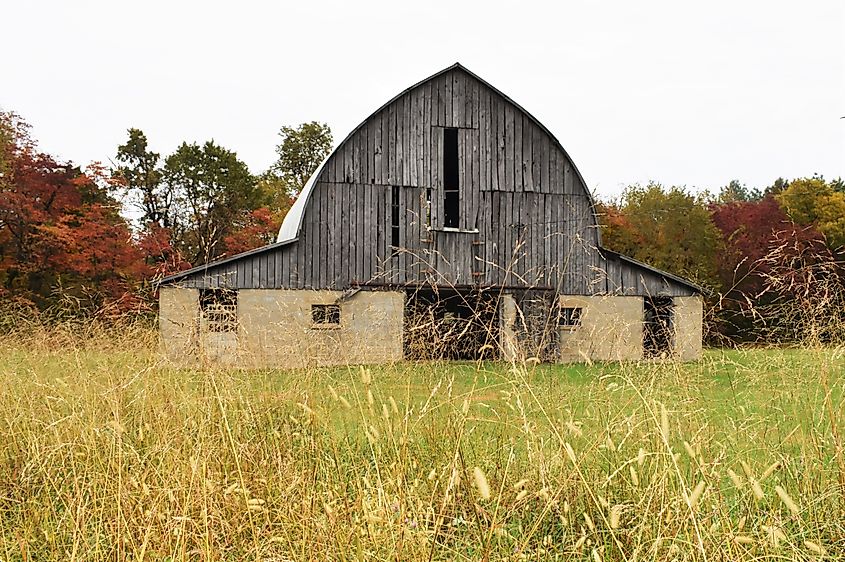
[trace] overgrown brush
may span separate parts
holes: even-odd
[[[580,366],[426,363],[284,372],[176,369],[158,360],[151,333],[138,328],[119,339],[106,329],[81,339],[63,333],[36,332],[28,342],[21,334],[3,343],[0,367],[0,560],[377,560],[674,560],[845,559],[845,494],[842,448],[845,381],[842,350],[711,352],[695,365],[666,362]]]

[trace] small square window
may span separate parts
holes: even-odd
[[[562,307],[559,309],[558,320],[558,327],[562,328],[573,329],[581,325],[581,317],[582,309],[579,307]]]
[[[314,304],[311,306],[312,320],[315,325],[321,327],[339,327],[340,323],[340,305],[332,304]]]

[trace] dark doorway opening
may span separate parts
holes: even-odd
[[[644,302],[644,327],[643,336],[644,354],[646,358],[665,357],[671,355],[674,347],[673,302],[672,297],[645,297]]]
[[[481,291],[427,288],[408,290],[405,310],[404,327],[404,356],[410,360],[465,360],[496,359],[499,355],[498,300],[494,294]]]

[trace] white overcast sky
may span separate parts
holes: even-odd
[[[144,129],[154,149],[167,154],[182,142],[212,139],[236,152],[257,173],[272,163],[279,127],[318,119],[331,125],[336,142],[380,105],[407,87],[458,60],[529,110],[559,138],[592,188],[602,197],[614,197],[626,184],[651,180],[712,191],[734,179],[762,188],[779,176],[790,178],[820,173],[828,177],[845,176],[845,89],[845,1],[662,1],[462,2],[348,2],[74,1],[5,0],[0,11],[0,109],[16,111],[31,123],[42,150],[83,165],[93,160],[109,162],[130,126]]]

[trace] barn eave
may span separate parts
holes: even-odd
[[[292,239],[276,242],[250,250],[235,255],[198,266],[170,275],[159,280],[154,283],[156,287],[177,282],[187,277],[197,274],[206,273],[209,269],[213,268],[259,254],[295,243],[297,239],[292,237]]]
[[[624,262],[634,267],[642,269],[662,277],[665,279],[683,286],[698,294],[705,294],[706,290],[702,287],[688,280],[674,274],[656,268],[625,255],[603,247],[601,247],[600,251],[606,259],[615,259],[621,262]]]

